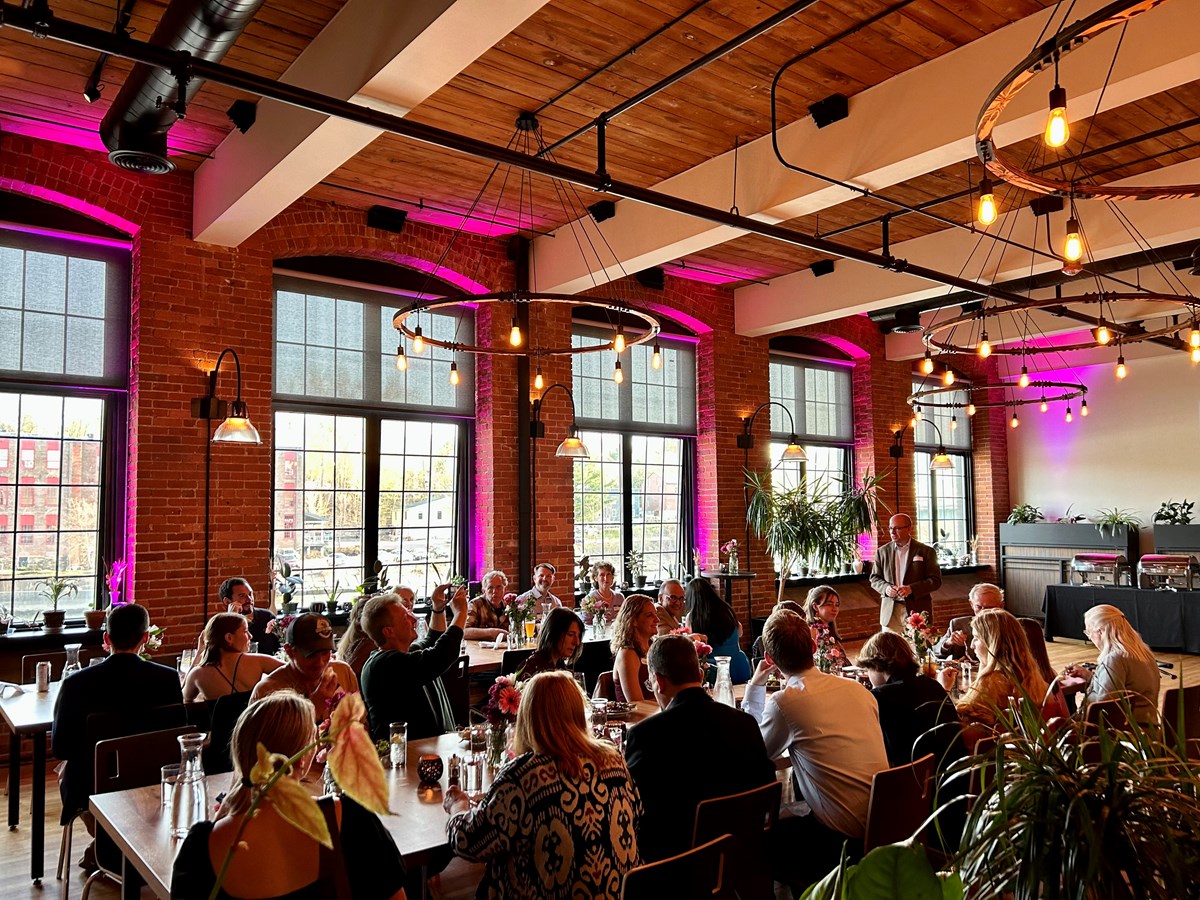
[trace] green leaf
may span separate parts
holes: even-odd
[[[282,777],[268,791],[269,801],[285,820],[326,847],[332,848],[332,841],[325,818],[307,786],[290,777]]]
[[[907,900],[944,900],[943,887],[927,857],[922,846],[910,844],[894,844],[876,848],[866,855],[861,862],[847,874],[845,896],[849,900],[893,900],[898,897]]]
[[[965,890],[961,877],[956,873],[951,873],[942,879],[942,900],[962,900],[965,896]]]

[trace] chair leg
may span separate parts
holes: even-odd
[[[56,876],[58,880],[63,880],[69,872],[73,825],[74,819],[72,818],[64,827],[63,833],[60,843],[60,851]]]
[[[91,888],[96,879],[105,879],[119,888],[123,885],[120,877],[104,869],[100,869],[88,876],[82,889],[81,900],[88,900]]]

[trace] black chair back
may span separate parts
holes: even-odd
[[[236,721],[249,705],[251,691],[232,693],[216,699],[211,706],[211,726],[209,732],[209,740],[202,754],[202,761],[207,775],[233,771],[230,742]]]
[[[1116,699],[1088,702],[1085,713],[1085,722],[1090,725],[1098,725],[1103,722],[1106,728],[1111,731],[1120,731],[1129,729],[1127,712],[1128,702]]]
[[[725,834],[732,836],[734,857],[738,860],[738,877],[734,884],[738,896],[747,900],[773,897],[773,883],[770,853],[770,834],[778,819],[782,788],[780,781],[774,781],[758,788],[732,795],[704,800],[696,808],[692,846],[697,847]]]
[[[507,675],[514,674],[524,666],[529,656],[534,652],[532,647],[517,649],[505,650],[502,655],[501,666],[501,675]]]
[[[50,681],[56,681],[61,679],[66,660],[66,653],[61,651],[25,655],[21,657],[21,684],[29,684],[34,683],[36,678],[36,667],[39,662],[51,662],[51,668]],[[103,658],[107,656],[107,651],[101,646],[81,648],[80,661],[85,668],[93,658]]]
[[[611,672],[614,662],[614,658],[608,641],[597,641],[593,640],[584,642],[580,656],[575,666],[575,671],[583,673],[588,684],[596,684],[602,673]]]
[[[665,896],[674,900],[709,900],[713,898],[732,898],[736,896],[731,875],[735,869],[732,837],[725,835],[688,851],[667,859],[634,868],[625,874],[620,895],[621,900],[660,900]]]
[[[441,676],[454,717],[455,723],[460,728],[469,726],[470,696],[470,659],[467,655],[463,655]]]

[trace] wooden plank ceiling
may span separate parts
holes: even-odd
[[[833,93],[856,94],[1044,8],[1050,0],[821,0],[771,31],[618,117],[608,129],[608,170],[617,178],[647,187],[770,132],[770,84],[780,67],[800,53],[821,46],[791,69],[778,94],[780,127],[805,116],[809,105]],[[497,144],[510,143],[519,112],[536,110],[546,142],[554,142],[785,7],[783,0],[553,0],[410,114],[411,119]],[[97,148],[96,127],[132,67],[111,59],[104,68],[102,100],[88,105],[81,97],[96,54],[2,29],[0,33],[0,125]],[[489,175],[490,164],[385,134],[311,190],[310,196],[364,209],[377,203],[418,204],[465,212]],[[268,0],[224,62],[258,74],[279,77],[342,6],[341,0]],[[1097,116],[1087,146],[1115,145],[1168,124],[1200,117],[1200,82]],[[686,265],[769,278],[808,267],[818,255],[749,235],[684,259]],[[231,130],[224,112],[240,93],[207,83],[169,138],[180,167],[193,169]],[[1200,128],[1194,124],[1171,135],[1127,145],[1089,158],[1082,165],[1103,181],[1200,156]],[[578,216],[595,195],[561,196],[547,180],[532,180],[532,212],[519,212],[514,172],[501,199],[498,175],[476,212],[510,222],[531,216],[538,230],[550,229]],[[861,199],[788,223],[800,231],[829,235],[858,248],[877,249],[881,244],[878,217],[895,209],[875,199]],[[980,173],[962,162],[894,187],[885,194],[915,205],[935,201],[930,210],[953,221],[970,221],[969,200],[960,195]],[[110,29],[115,15],[115,0],[53,0],[57,17]],[[589,133],[555,152],[558,161],[587,170],[595,168],[596,139]],[[893,218],[890,237],[896,242],[942,230],[947,225],[916,214]],[[162,15],[166,0],[137,0],[131,24],[135,37],[147,38]],[[1037,160],[1041,151],[1033,139],[1010,149],[1015,158]],[[1003,205],[1028,202],[999,191]]]

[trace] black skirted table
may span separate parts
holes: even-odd
[[[1128,587],[1092,587],[1084,585],[1050,585],[1046,587],[1043,605],[1047,641],[1057,637],[1083,638],[1084,613],[1094,605],[1107,604],[1120,609],[1150,647],[1154,649],[1200,653],[1200,591],[1163,591],[1145,590]]]

